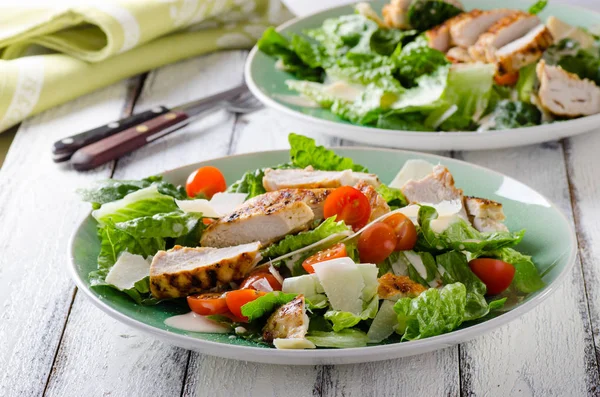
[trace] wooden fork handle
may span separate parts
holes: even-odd
[[[71,162],[76,170],[89,170],[116,159],[139,148],[156,139],[174,131],[176,129],[169,130],[169,128],[181,123],[190,117],[186,113],[179,111],[172,111],[113,135],[104,139],[82,148],[75,152],[71,159]],[[179,128],[183,127],[186,124],[182,124]]]

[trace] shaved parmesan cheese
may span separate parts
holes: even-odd
[[[393,333],[398,323],[398,317],[393,308],[395,304],[395,301],[384,300],[367,333],[370,343],[378,343],[384,340]]]
[[[427,279],[427,271],[423,262],[421,258],[418,254],[413,251],[404,251],[404,253],[406,257],[416,270],[423,279]]]
[[[316,347],[312,342],[304,338],[277,338],[273,340],[273,345],[278,349],[315,349]]]
[[[269,283],[265,278],[261,278],[256,281],[252,283],[252,286],[255,290],[265,292],[271,292],[274,290],[273,289]]]
[[[452,215],[448,215],[439,217],[437,219],[430,221],[430,227],[432,231],[438,234],[442,233],[449,227],[453,224],[457,222],[461,219],[456,213]]]
[[[283,280],[282,288],[282,292],[287,293],[301,294],[308,298],[317,294],[316,285],[319,281],[312,275],[301,275],[303,276],[291,277],[287,278]]]
[[[119,289],[124,290],[133,288],[135,283],[149,276],[150,268],[150,263],[143,257],[139,255],[134,255],[124,251],[119,257],[109,272],[105,279],[106,283],[113,285]]]
[[[413,224],[418,225],[418,214],[420,207],[421,206],[416,204],[412,204],[405,207],[398,209],[397,212],[401,213],[408,217],[413,223]]]
[[[271,264],[270,264],[268,269],[271,274],[275,277],[280,284],[283,284],[284,280],[277,269]]]
[[[247,195],[246,193],[216,193],[210,201],[205,199],[185,200],[175,200],[179,208],[183,211],[189,213],[202,213],[204,217],[215,218],[219,218],[233,211],[244,202]]]
[[[320,263],[314,267],[315,272],[324,290],[333,309],[352,313],[359,315],[363,309],[362,293],[365,283],[361,272],[351,258],[345,258],[340,258]]]
[[[406,161],[404,165],[398,173],[394,179],[389,185],[389,186],[394,188],[401,189],[408,181],[413,180],[417,181],[425,177],[433,172],[434,165],[426,161],[418,159],[415,159]]]
[[[374,264],[357,264],[357,266],[362,275],[365,286],[362,292],[362,297],[363,301],[368,302],[376,295],[378,286],[379,284],[377,279],[378,273],[378,267]]]
[[[334,98],[350,102],[353,102],[360,98],[360,97],[364,92],[364,88],[355,85],[351,85],[343,81],[337,81],[323,88],[323,93]]]

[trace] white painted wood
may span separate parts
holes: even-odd
[[[0,369],[0,396],[36,396],[42,394],[72,301],[74,287],[65,270],[69,237],[78,223],[89,210],[74,193],[75,189],[96,179],[109,177],[110,170],[107,166],[89,173],[78,173],[67,166],[53,164],[51,158],[51,146],[54,141],[74,133],[97,126],[120,116],[127,94],[127,82],[122,82],[45,112],[24,122],[19,129],[0,173],[0,275]]]
[[[502,396],[528,396],[532,395],[555,396],[582,396],[587,394],[591,385],[598,382],[598,370],[593,352],[593,346],[580,266],[577,264],[574,271],[556,293],[535,309],[521,318],[485,336],[461,345],[461,385],[464,393],[471,395]],[[490,152],[457,153],[466,160],[497,170],[528,184],[555,202],[570,217],[571,207],[562,147],[559,143],[549,143],[544,145]],[[599,163],[596,156],[590,162]]]
[[[98,311],[83,295],[77,295],[66,327],[54,370],[48,386],[48,395],[65,396],[98,395],[150,395],[165,396],[178,395],[181,391],[189,354],[187,351],[163,343],[150,336],[135,331]],[[233,130],[234,117],[222,114],[219,118],[190,125],[184,129],[157,141],[119,160],[114,173],[115,178],[140,178],[190,163],[227,155]],[[164,67],[150,73],[135,108],[136,112],[161,104],[171,106],[238,85],[244,60],[240,51],[210,55],[193,59]]]

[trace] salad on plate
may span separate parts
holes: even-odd
[[[528,127],[600,113],[600,48],[598,37],[584,28],[570,25],[553,15],[543,21],[538,15],[547,4],[546,0],[537,1],[528,11],[502,8],[487,10],[464,10],[459,0],[392,0],[381,11],[381,17],[368,2],[356,4],[356,13],[325,20],[322,25],[298,34],[284,35],[269,27],[258,43],[258,50],[277,59],[275,67],[290,74],[287,87],[302,96],[283,95],[277,100],[304,107],[320,107],[328,109],[338,117],[356,124],[386,129],[416,131],[484,131]]]
[[[130,296],[132,305],[163,305],[174,302],[188,306],[190,312],[165,319],[166,326],[193,332],[222,332],[281,349],[346,348],[414,340],[439,335],[500,314],[507,299],[515,301],[545,286],[531,258],[515,249],[526,231],[510,231],[505,225],[502,204],[485,198],[465,196],[445,166],[414,159],[401,164],[394,180],[384,181],[361,165],[300,135],[290,134],[290,162],[247,172],[229,187],[219,169],[208,165],[191,173],[185,187],[173,185],[156,176],[140,180],[106,180],[79,191],[84,200],[92,203],[100,244],[97,269],[88,275],[92,287],[113,288]]]

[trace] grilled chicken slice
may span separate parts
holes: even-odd
[[[475,9],[469,12],[461,14],[453,18],[446,22],[450,30],[450,43],[465,48],[474,45],[478,38],[499,20],[515,12],[514,10],[504,9],[497,9],[486,11]]]
[[[355,8],[356,12],[365,17],[377,23],[381,27],[386,27],[386,24],[373,9],[370,4],[365,2],[355,4]]]
[[[305,299],[303,295],[299,295],[293,300],[277,309],[268,319],[263,329],[263,339],[267,342],[273,342],[277,348],[315,348],[314,344],[305,339],[309,324],[309,320],[305,310]]]
[[[429,47],[445,53],[449,50],[450,46],[450,29],[448,23],[444,23],[433,28],[425,32]]]
[[[472,58],[476,61],[491,63],[495,63],[495,52],[500,48],[518,39],[526,34],[541,23],[540,19],[536,16],[525,12],[521,12],[517,11],[499,20],[489,28],[487,32],[481,35],[475,44],[469,48],[469,52]]]
[[[385,5],[382,10],[383,19],[385,24],[388,28],[409,29],[410,27],[407,18],[407,11],[411,4],[412,0],[392,0],[389,4]]]
[[[567,38],[577,41],[583,49],[589,49],[595,46],[595,40],[593,36],[581,28],[570,25],[551,15],[547,20],[546,25],[556,42],[561,40]]]
[[[159,299],[165,299],[183,297],[227,284],[232,281],[244,278],[261,258],[259,251],[261,243],[256,242],[222,249],[206,247],[192,248],[177,246],[167,251],[160,251],[154,256],[150,269],[150,288],[153,296]]]
[[[502,47],[495,52],[495,57],[498,63],[498,73],[503,74],[516,72],[523,67],[536,62],[542,57],[543,53],[553,42],[552,36],[547,28],[543,25],[538,25],[524,36]]]
[[[371,209],[371,214],[369,219],[369,223],[370,222],[391,211],[387,203],[380,194],[376,191],[374,187],[362,180],[358,183],[354,187],[360,191],[366,196],[369,201]]]
[[[308,229],[314,220],[323,218],[323,206],[326,198],[333,189],[284,189],[259,195],[247,201],[234,211],[209,226],[204,232],[200,242],[202,246],[215,247],[225,247],[259,241],[264,245],[274,242],[289,234]]]
[[[380,299],[393,300],[397,300],[401,298],[408,297],[413,298],[419,295],[427,289],[427,288],[420,284],[413,281],[407,276],[397,276],[391,273],[387,273],[379,278],[377,283],[379,283],[377,293]]]
[[[580,79],[577,75],[567,72],[560,67],[547,65],[543,59],[538,64],[536,70],[540,85],[538,96],[540,104],[551,113],[558,116],[569,117],[586,116],[600,113],[600,89],[593,81],[586,79]]]
[[[465,207],[470,221],[475,228],[477,230],[481,232],[489,232],[508,231],[508,228],[502,223],[506,218],[503,212],[502,204],[491,200],[474,197],[465,197]]]
[[[284,169],[278,170],[266,169],[263,179],[263,185],[267,192],[291,188],[302,189],[329,188],[336,188],[342,186],[353,186],[361,180],[377,188],[381,183],[377,175],[364,173],[354,172],[350,170],[340,171],[320,171],[314,170],[311,166],[304,169]]]
[[[474,60],[469,53],[467,49],[460,47],[454,47],[449,49],[446,55],[447,59],[454,63],[472,63]]]
[[[460,200],[462,203],[463,195],[463,191],[455,187],[453,176],[447,168],[441,165],[437,165],[433,168],[433,172],[420,180],[410,180],[400,188],[406,198],[411,203],[420,203],[437,204],[443,201],[449,201]],[[468,219],[465,209],[463,207],[458,214],[461,217],[466,220]]]

